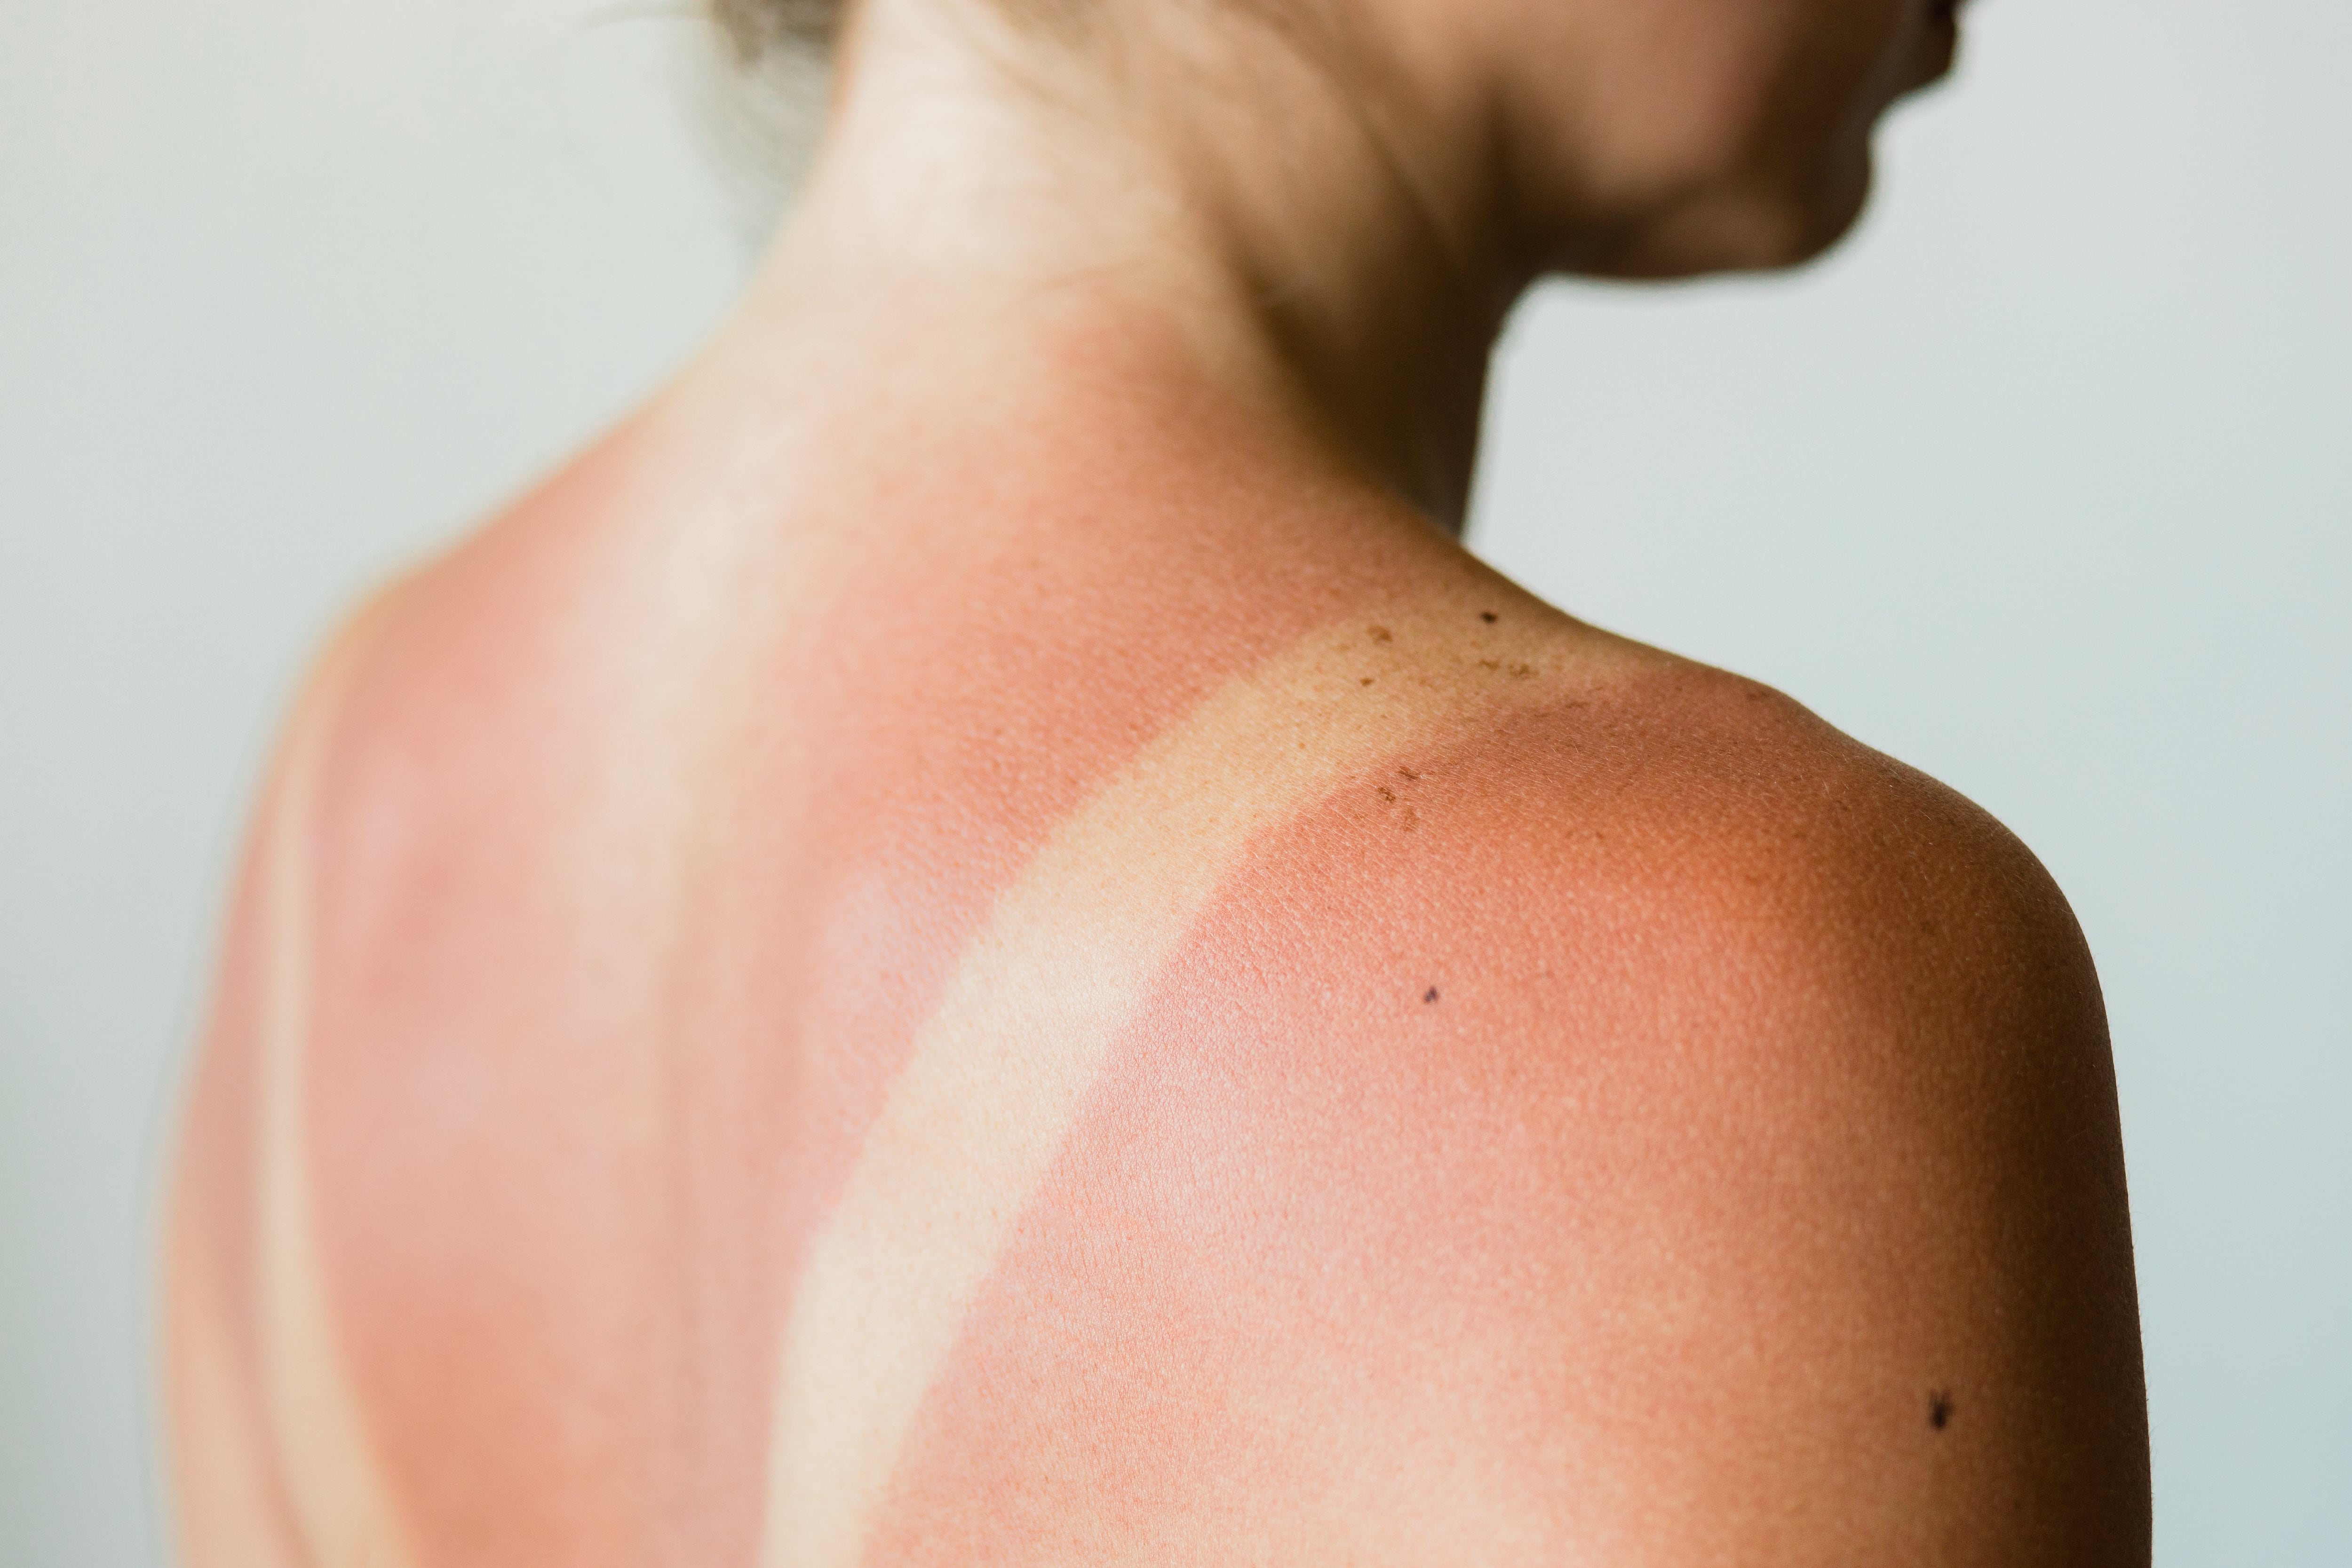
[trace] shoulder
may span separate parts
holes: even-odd
[[[2055,1011],[2052,1023],[2103,1041],[2095,977],[2081,935],[2060,890],[2031,852],[1991,816],[1949,788],[1850,738],[1770,687],[1706,667],[1675,661],[1566,694],[1468,735],[1432,773],[1447,783],[1459,854],[1424,859],[1423,868],[1461,900],[1479,901],[1463,873],[1484,862],[1510,866],[1508,902],[1537,951],[1604,916],[1647,964],[1693,966],[1692,981],[1762,1022],[1775,1010],[1830,1007],[1874,1015],[2034,1005]]]
[[[1822,1170],[1830,1159],[1938,1167],[1941,1201],[1997,1206],[2023,1201],[2016,1177],[2029,1167],[2122,1223],[2119,1133],[2104,1010],[2089,951],[2063,894],[2032,853],[1990,815],[1947,787],[1851,739],[1775,691],[1705,667],[1669,662],[1509,710],[1387,768],[1296,826],[1288,864],[1315,873],[1288,890],[1269,876],[1263,895],[1301,902],[1302,945],[1360,951],[1367,939],[1415,972],[1393,977],[1420,1013],[1405,1034],[1360,1033],[1412,1053],[1429,1029],[1496,1065],[1487,1085],[1514,1097],[1551,1094],[1563,1140],[1590,1134],[1580,1118],[1605,1103],[1612,1130],[1650,1130],[1676,1159],[1711,1165],[1685,1142],[1701,1129],[1765,1168]],[[1760,1224],[1811,1224],[1801,1205],[1752,1217]]]
[[[2025,845],[1961,795],[1850,738],[1767,686],[1578,629],[1513,635],[1518,614],[1475,609],[1367,625],[1360,652],[1362,701],[1428,709],[1327,773],[1335,782],[1259,838],[1189,937],[1182,994],[1237,1007],[1304,1009],[1284,1030],[1339,1030],[1362,1059],[1410,1074],[1433,1030],[1510,1062],[1511,1091],[1604,1072],[1654,1120],[1733,1108],[1748,1117],[1744,1137],[1794,1141],[1927,1114],[1945,1139],[2074,1134],[2111,1149],[2115,1108],[2103,1010],[2090,956],[2063,894]],[[1358,689],[1356,663],[1342,661],[1337,688]]]
[[[2063,899],[2024,846],[1956,793],[1860,746],[1764,687],[1671,662],[1512,707],[1354,780],[1272,839],[1213,912],[1176,974],[1120,1160],[1136,1164],[1156,1122],[1186,1159],[1149,1182],[1186,1195],[1186,1226],[1231,1228],[1283,1333],[1301,1333],[1291,1306],[1346,1282],[1352,1374],[1394,1384],[1420,1432],[1446,1427],[1508,1470],[1528,1541],[1642,1540],[1647,1562],[1854,1557],[1987,1563],[2145,1561],[2146,1458],[2135,1301],[2113,1082],[2095,977]]]
[[[1890,1021],[1906,1015],[2021,1027],[2028,1012],[2103,1054],[2104,1030],[2090,957],[2063,896],[2032,853],[1989,814],[1947,787],[1858,743],[1768,686],[1680,660],[1608,654],[1601,659],[1506,654],[1507,702],[1469,701],[1454,721],[1425,727],[1398,755],[1360,770],[1272,843],[1253,897],[1322,904],[1309,923],[1340,943],[1368,920],[1440,943],[1464,1003],[1483,991],[1499,1004],[1542,995],[1562,975],[1619,966],[1630,992],[1681,1009],[1736,1008],[1754,1030],[1823,1007]],[[1448,650],[1446,662],[1496,666],[1498,660]]]
[[[1842,1226],[1874,1213],[1887,1244],[1916,1242],[1931,1211],[1942,1242],[1975,1232],[1985,1249],[2010,1245],[2061,1211],[2096,1223],[2128,1272],[2119,1127],[2104,1009],[2090,954],[2063,895],[2032,853],[1989,814],[1948,788],[1845,737],[1779,693],[1717,671],[1667,665],[1477,737],[1431,775],[1451,779],[1454,810],[1431,812],[1434,833],[1455,843],[1414,869],[1425,897],[1460,911],[1463,1009],[1480,1009],[1486,1049],[1516,1052],[1563,1082],[1602,1082],[1618,1126],[1652,1128],[1676,1158],[1727,1176],[1734,1166],[1806,1176],[1748,1189],[1758,1233],[1803,1234],[1833,1208]],[[1915,1180],[1914,1207],[1873,1210],[1853,1185],[1885,1195]],[[2032,1248],[2066,1249],[2086,1232],[2043,1230]],[[1729,1166],[1685,1142],[1703,1128]]]
[[[1777,967],[1790,987],[1830,991],[1854,1008],[1994,1008],[2032,1001],[2064,1015],[2050,1021],[2104,1042],[2095,977],[2080,931],[2061,892],[2035,856],[1993,817],[1950,788],[1845,736],[1775,690],[1720,672],[1687,665],[1656,670],[1597,702],[1591,741],[1628,782],[1600,807],[1626,841],[1614,864],[1627,892],[1648,899],[1703,950],[1738,947]],[[1570,810],[1583,804],[1570,787],[1559,804]]]

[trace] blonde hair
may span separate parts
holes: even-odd
[[[852,0],[708,0],[702,10],[709,21],[689,100],[701,141],[722,171],[730,224],[747,257],[761,248],[805,181],[819,136],[830,77],[833,48]]]
[[[709,0],[712,16],[740,61],[756,61],[788,45],[821,50],[830,47],[838,32],[846,0]]]

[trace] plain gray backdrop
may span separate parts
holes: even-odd
[[[1802,277],[1646,292],[1558,286],[1524,309],[1503,352],[1474,541],[1498,566],[1584,618],[1761,678],[1989,806],[2043,857],[2073,900],[2101,963],[2121,1075],[2154,1421],[2158,1563],[2330,1568],[2352,1560],[2352,11],[2330,0],[1983,0],[1957,87],[1901,114],[1885,141],[1883,196],[1853,244]],[[698,132],[696,25],[678,7],[566,0],[0,0],[0,1563],[34,1568],[137,1568],[168,1560],[152,1394],[153,1219],[171,1105],[204,998],[216,911],[258,763],[307,649],[364,583],[488,509],[651,388],[719,319],[745,271],[740,183]]]

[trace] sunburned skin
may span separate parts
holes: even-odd
[[[1907,834],[1906,874],[1864,894],[1801,846],[1895,825],[1923,802],[1919,780],[1855,754],[1811,769],[1766,765],[1756,743],[1790,723],[1779,702],[1703,679],[1654,678],[1651,691],[1535,705],[1486,732],[1356,779],[1257,846],[1139,1008],[976,1305],[894,1483],[876,1561],[894,1563],[1816,1562],[1826,1542],[1862,1562],[2015,1561],[2003,1526],[2038,1517],[2053,1563],[2112,1552],[2093,1499],[2053,1511],[2035,1490],[2090,1429],[2113,1358],[2067,1329],[2069,1299],[2113,1260],[2026,1267],[2076,1248],[2104,1199],[2022,1217],[1979,1180],[1989,1152],[2025,1183],[2055,1171],[2015,1116],[2021,1084],[2081,1092],[2063,1034],[2017,1011],[1995,1055],[1918,1011],[1902,965],[1957,880],[2010,921],[2047,921],[2030,888],[1997,885],[1976,858],[1981,821],[1955,800]],[[2069,988],[2063,971],[2021,976],[2015,1000]],[[1643,768],[1670,769],[1675,789],[1643,791]],[[1935,934],[1965,951],[1983,928]]]
[[[1973,810],[1759,689],[1580,627],[1480,570],[1430,528],[1181,395],[1092,399],[1070,379],[974,413],[906,465],[870,412],[856,460],[823,464],[826,430],[743,450],[719,406],[675,397],[353,622],[297,715],[254,848],[189,1124],[174,1241],[173,1353],[193,1563],[433,1568],[481,1564],[1466,1563],[1820,1561],[2011,1563],[2027,1527],[2053,1563],[2105,1561],[2087,1535],[2119,1487],[2099,1457],[2136,1417],[2137,1364],[2096,1331],[2130,1309],[2120,1169],[2095,988],[2065,909],[2025,853]],[[795,496],[785,515],[742,508],[739,494]]]
[[[1410,656],[1453,631],[1417,606],[1365,611],[1231,682],[1152,741],[1063,825],[996,904],[939,1009],[925,1024],[859,1156],[848,1190],[818,1231],[790,1312],[773,1458],[767,1563],[816,1565],[856,1563],[915,1416],[958,1339],[974,1297],[993,1270],[1099,1080],[1108,1051],[1142,1013],[1154,979],[1199,923],[1211,896],[1276,825],[1345,782],[1386,777],[1433,738],[1507,713],[1535,697],[1515,640],[1488,639],[1516,674],[1499,674],[1501,656],[1433,667]]]
[[[2146,1568],[2147,1440],[2119,1130],[2097,984],[2065,904],[2027,852],[1980,812],[1759,687],[1585,627],[1501,581],[1461,549],[1486,369],[1507,302],[1553,270],[1684,277],[1811,256],[1853,221],[1878,113],[1951,62],[1955,7],[1926,0],[1182,5],[1088,0],[1082,26],[961,0],[859,0],[845,23],[815,170],[745,302],[672,387],[530,497],[354,616],[299,704],[252,837],[185,1123],[168,1247],[172,1427],[191,1568],[707,1568],[1866,1564]]]

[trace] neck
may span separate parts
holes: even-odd
[[[1468,503],[1488,358],[1507,304],[1526,280],[1497,240],[1474,139],[1404,154],[1383,131],[1384,85],[1365,63],[1318,58],[1313,43],[1182,5],[1145,41],[1123,20],[1119,37],[1038,39],[932,0],[873,0],[846,45],[841,95],[809,186],[754,292],[748,318],[820,331],[878,373],[933,387],[959,363],[979,374],[1018,373],[1005,338],[1080,323],[1136,371],[1201,385],[1343,463],[1456,534]]]

